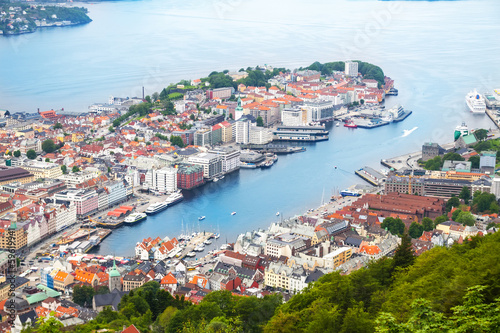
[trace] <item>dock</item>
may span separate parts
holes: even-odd
[[[355,171],[356,176],[357,175],[372,185],[377,186],[381,185],[385,180],[386,176],[370,167],[365,166],[365,167]]]
[[[278,155],[283,154],[287,154],[305,151],[307,149],[303,147],[287,146],[288,145],[271,144],[267,144],[263,145],[255,144],[247,144],[245,145],[241,145],[242,149],[246,149],[258,151],[264,153],[273,153]]]
[[[182,259],[186,258],[188,253],[193,252],[195,248],[204,243],[205,241],[214,237],[214,233],[210,232],[199,232],[195,237],[191,238],[187,244],[178,255],[178,257]]]
[[[273,131],[273,141],[289,141],[312,142],[323,141],[329,139],[329,131],[325,130],[325,126],[277,126],[276,130]]]

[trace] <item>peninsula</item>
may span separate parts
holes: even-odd
[[[37,28],[46,27],[57,27],[84,24],[88,23],[92,21],[87,15],[87,9],[82,7],[68,7],[64,5],[60,6],[48,6],[36,4],[31,5],[21,4],[2,4],[0,7],[0,35],[9,36],[35,32]]]

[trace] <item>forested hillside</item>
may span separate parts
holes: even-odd
[[[413,257],[409,238],[405,235],[393,258],[385,258],[372,262],[369,266],[345,276],[336,273],[328,274],[286,303],[282,303],[280,295],[272,295],[261,298],[236,296],[227,291],[210,292],[198,305],[193,305],[160,289],[158,282],[150,282],[121,299],[119,313],[108,310],[101,312],[96,320],[75,329],[79,332],[88,332],[105,328],[119,330],[125,325],[134,324],[143,332],[373,332],[500,332],[500,308],[497,300],[500,294],[500,259],[500,234],[492,234],[484,237],[479,236],[449,249],[436,247],[417,258]]]

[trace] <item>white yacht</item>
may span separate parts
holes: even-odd
[[[168,203],[166,202],[157,202],[159,203],[154,203],[147,208],[145,212],[147,215],[151,215],[155,214],[164,210],[168,207]]]
[[[147,215],[144,213],[133,213],[125,218],[124,221],[125,223],[130,224],[134,224],[143,220],[147,218]]]
[[[485,113],[486,107],[486,105],[483,97],[475,90],[473,90],[467,94],[465,99],[468,107],[469,107],[470,111],[474,113]]]
[[[165,202],[170,206],[171,206],[183,200],[183,195],[180,190],[177,191],[171,194],[166,198]]]
[[[211,243],[213,242],[208,239],[203,242],[205,245],[208,245],[213,244]]]

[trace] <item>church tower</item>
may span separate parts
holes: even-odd
[[[109,291],[111,292],[115,289],[119,290],[120,291],[122,290],[121,281],[121,276],[116,266],[115,260],[114,259],[112,268],[109,272]]]

